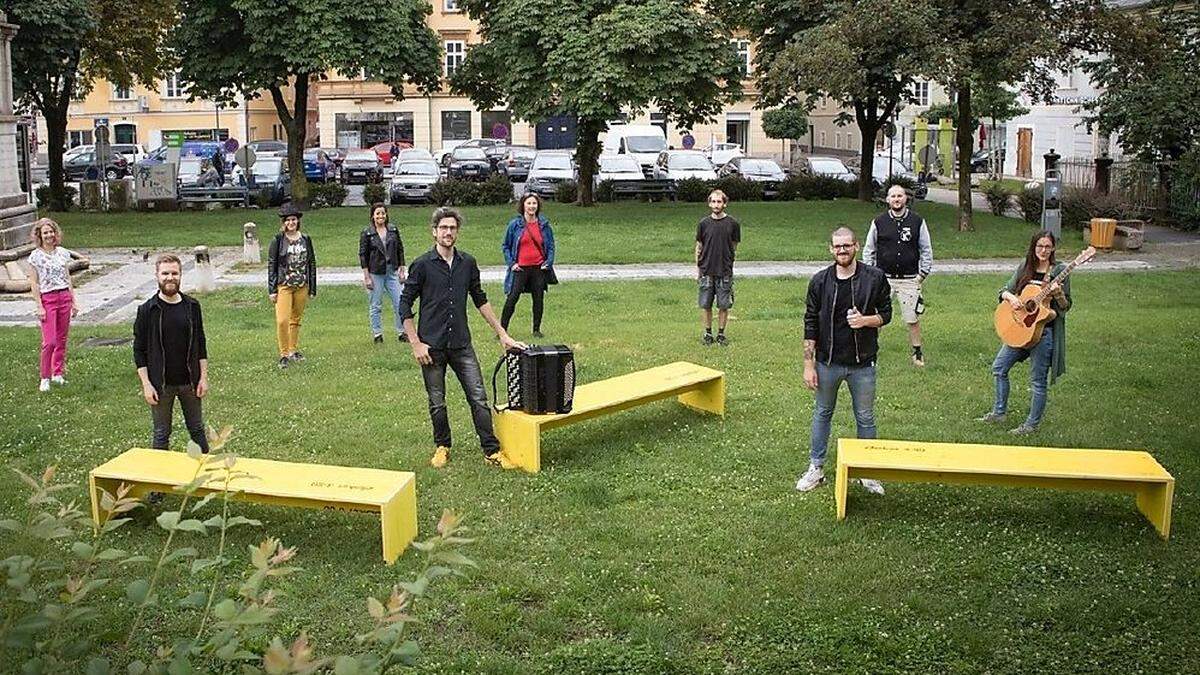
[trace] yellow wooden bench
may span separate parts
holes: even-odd
[[[295,463],[239,457],[234,469],[251,475],[232,479],[230,489],[238,492],[233,498],[247,501],[288,506],[372,512],[380,514],[383,559],[391,565],[417,535],[415,477],[412,472]],[[89,482],[93,520],[100,526],[99,487],[113,493],[122,482],[131,486],[131,495],[136,497],[151,492],[178,492],[192,481],[197,471],[198,461],[181,452],[134,448],[90,471]],[[196,491],[200,495],[221,491],[224,479],[217,472]]]
[[[1136,497],[1137,507],[1152,523],[1164,539],[1169,538],[1174,479],[1148,452],[1133,451],[1023,447],[882,440],[838,439],[836,498],[837,519],[845,518],[848,484],[852,479],[865,478],[881,480],[1038,487],[1133,493]]]
[[[687,362],[676,362],[625,375],[579,386],[575,389],[572,411],[566,414],[531,415],[520,411],[501,411],[493,415],[494,428],[501,445],[504,457],[510,465],[535,474],[540,470],[540,434],[542,430],[566,425],[674,396],[680,403],[697,410],[724,416],[725,384],[723,372]]]

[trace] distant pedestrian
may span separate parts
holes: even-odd
[[[712,191],[708,197],[709,214],[698,223],[695,240],[695,256],[699,289],[698,304],[702,311],[704,329],[703,344],[710,345],[714,342],[723,346],[728,344],[725,334],[729,310],[734,304],[733,269],[736,248],[740,242],[740,224],[725,212],[728,201],[726,194],[720,189]],[[712,334],[712,307],[715,301],[718,311],[718,333],[715,339]]]
[[[226,168],[223,150],[220,146],[214,151],[211,160],[213,169],[216,171],[218,180],[217,187],[223,186],[225,183]]]
[[[134,327],[133,357],[146,403],[150,406],[152,415],[152,430],[151,448],[167,449],[172,429],[174,399],[179,399],[186,427],[192,440],[207,454],[209,448],[203,420],[201,401],[208,392],[206,341],[200,304],[197,300],[180,292],[181,278],[181,261],[176,255],[164,254],[155,259],[155,270],[158,292],[138,307]]]
[[[269,247],[268,276],[268,288],[269,298],[275,306],[275,315],[279,353],[278,368],[285,369],[291,363],[304,361],[305,357],[299,350],[299,331],[308,296],[316,296],[316,270],[315,253],[311,237],[300,232],[302,212],[290,202],[286,202],[280,209],[281,228]]]
[[[400,149],[399,144],[393,141],[389,149],[389,153],[390,161],[389,163],[393,168],[400,153]]]
[[[377,202],[370,207],[371,221],[360,234],[359,253],[360,265],[363,271],[363,283],[368,293],[368,317],[375,343],[383,343],[382,314],[382,295],[387,292],[394,314],[394,326],[400,341],[406,341],[399,305],[401,292],[400,285],[406,279],[405,255],[403,242],[397,228],[389,222],[387,207]]]
[[[522,293],[531,293],[533,306],[532,333],[535,338],[545,337],[541,331],[544,303],[544,294],[548,285],[558,283],[553,270],[556,249],[553,230],[548,219],[540,213],[541,199],[537,194],[527,194],[522,198],[517,210],[518,214],[508,223],[502,246],[507,268],[504,288],[507,296],[501,317],[501,324],[506,330]]]
[[[898,301],[903,321],[907,324],[912,352],[910,361],[919,368],[925,365],[919,320],[924,311],[922,287],[932,268],[933,254],[929,229],[924,219],[908,208],[908,196],[904,186],[892,185],[887,192],[888,210],[876,217],[870,224],[862,254],[863,262],[881,269],[888,276],[891,291]]]
[[[61,246],[62,230],[56,222],[48,218],[41,218],[31,227],[31,238],[35,246],[28,259],[31,269],[30,287],[41,329],[40,372],[39,392],[49,391],[51,383],[65,386],[66,354],[70,322],[78,313],[71,282],[69,267],[72,259],[81,257]]]

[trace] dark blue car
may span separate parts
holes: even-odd
[[[333,159],[321,148],[313,148],[305,151],[303,158],[304,169],[307,180],[311,182],[326,182],[336,178],[337,166]]]

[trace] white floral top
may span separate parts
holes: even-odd
[[[47,253],[41,248],[34,249],[29,256],[29,264],[36,270],[39,284],[39,292],[43,293],[70,288],[68,265],[71,260],[71,251],[57,245],[51,253]]]

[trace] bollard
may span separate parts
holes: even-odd
[[[196,269],[194,274],[195,282],[195,289],[200,292],[210,292],[215,290],[215,280],[208,247],[203,245],[194,247],[194,253],[196,265]]]
[[[256,235],[256,224],[253,222],[246,222],[243,226],[243,262],[257,264],[261,263],[261,250],[259,242]]]

